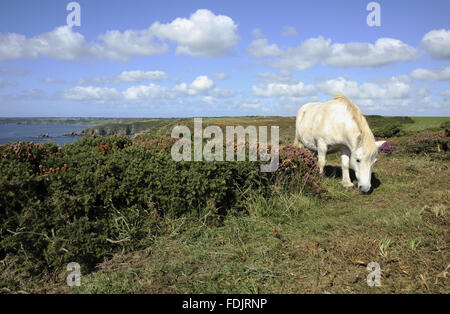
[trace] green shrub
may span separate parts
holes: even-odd
[[[450,127],[450,120],[449,120],[447,121],[446,121],[442,123],[441,122],[440,128],[447,129],[449,129]]]
[[[441,154],[446,155],[449,149],[449,138],[444,129],[438,132],[424,131],[420,133],[415,136],[408,139],[405,144],[405,152],[412,154]]]
[[[401,130],[398,124],[387,124],[387,125],[373,129],[373,133],[375,137],[384,138],[388,138],[393,137],[397,135],[401,132]]]
[[[326,191],[324,189],[320,184],[318,174],[319,170],[316,161],[313,156],[308,150],[290,145],[280,147],[280,164],[275,176],[275,184],[285,189],[285,190],[293,187],[297,188],[300,187],[306,191],[312,192],[318,195]]]
[[[395,125],[400,126],[404,124],[410,124],[414,123],[414,120],[409,117],[390,117],[375,115],[367,115],[365,117],[369,125],[372,129],[381,128],[387,125]]]
[[[68,262],[78,262],[85,271],[93,270],[95,265],[119,251],[131,251],[150,245],[156,236],[164,231],[163,218],[187,216],[203,217],[208,213],[217,218],[211,223],[220,223],[220,218],[232,211],[245,211],[247,193],[256,193],[269,198],[274,189],[294,186],[305,193],[318,194],[324,191],[321,187],[314,158],[305,150],[282,148],[280,152],[280,170],[273,173],[260,172],[261,161],[225,162],[174,162],[169,151],[174,140],[170,138],[138,138],[133,141],[125,136],[100,137],[88,136],[61,148],[51,144],[41,146],[25,143],[0,146],[0,253],[19,257],[23,267],[31,273],[40,273],[64,267]]]

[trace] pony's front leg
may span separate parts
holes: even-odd
[[[319,173],[322,175],[324,174],[324,168],[326,163],[326,159],[327,147],[326,143],[319,141],[317,146],[318,158]]]
[[[341,155],[342,167],[342,185],[347,188],[349,188],[353,187],[353,183],[351,182],[349,173],[350,159],[350,155],[348,152],[344,151],[343,151]]]

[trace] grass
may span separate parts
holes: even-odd
[[[411,119],[415,122],[412,124],[405,124],[402,126],[404,130],[413,130],[418,131],[423,130],[429,128],[439,127],[443,122],[450,121],[450,117],[411,117]]]
[[[296,193],[281,193],[268,200],[253,194],[248,200],[248,215],[228,216],[220,227],[213,227],[203,224],[201,219],[184,218],[168,221],[169,226],[165,235],[157,239],[153,246],[145,250],[126,255],[118,255],[102,264],[97,272],[82,277],[82,287],[70,288],[63,285],[47,287],[47,292],[83,293],[449,293],[448,269],[449,265],[448,235],[450,194],[448,190],[449,164],[433,163],[425,157],[409,158],[382,156],[375,169],[376,176],[382,183],[371,195],[360,195],[354,190],[347,190],[340,186],[338,178],[328,177],[324,179],[329,192],[329,199],[312,199]],[[366,282],[368,271],[365,266],[372,261],[380,264],[382,274],[380,287],[369,287]],[[412,162],[417,168],[417,173],[408,172],[407,168]],[[331,158],[330,164],[337,166],[339,160]]]
[[[450,293],[449,213],[450,203],[449,179],[450,175],[450,162],[433,160],[426,156],[381,155],[373,173],[379,184],[370,195],[361,195],[354,189],[345,189],[340,184],[340,179],[332,174],[339,165],[338,154],[332,154],[328,156],[329,174],[323,181],[328,190],[327,198],[309,198],[296,191],[279,193],[268,199],[256,194],[250,195],[247,200],[248,213],[227,216],[219,227],[206,224],[206,217],[169,219],[164,220],[164,234],[154,240],[154,244],[146,249],[127,254],[119,254],[99,265],[98,270],[90,274],[82,274],[81,287],[68,287],[65,283],[66,272],[64,268],[50,280],[30,286],[29,292],[62,293]],[[244,117],[231,120],[234,125],[263,125],[269,122],[280,126],[281,140],[287,142],[293,141],[293,118],[282,118],[278,121],[267,118]],[[366,267],[372,261],[381,266],[381,287],[369,287],[366,281],[369,272]],[[439,124],[447,118],[413,118],[416,123],[404,125],[418,130]],[[209,124],[224,125],[228,123],[228,119],[204,118],[204,127]]]

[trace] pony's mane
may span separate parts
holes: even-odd
[[[359,108],[346,96],[342,94],[338,94],[333,97],[333,100],[341,101],[345,104],[347,109],[351,115],[361,132],[361,136],[360,143],[368,148],[373,145],[369,145],[375,141],[373,134],[366,120],[362,114]],[[375,147],[377,150],[376,146]]]

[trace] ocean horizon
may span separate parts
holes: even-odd
[[[33,142],[37,144],[53,141],[56,144],[60,146],[71,143],[82,137],[79,136],[63,136],[66,134],[83,130],[90,127],[91,125],[58,124],[26,124],[9,123],[5,124],[0,124],[0,144],[6,144],[10,142]],[[48,137],[42,137],[43,134],[48,135]]]

